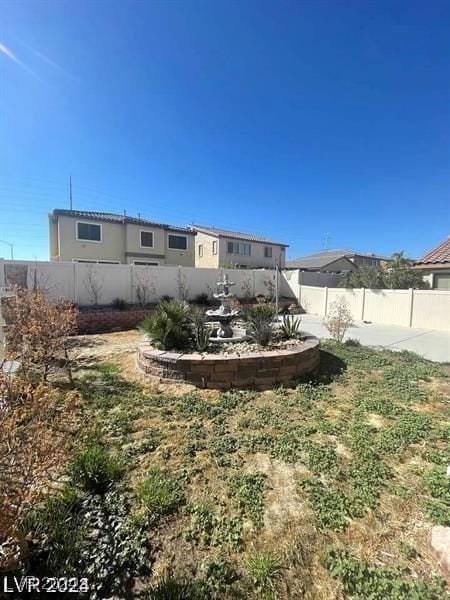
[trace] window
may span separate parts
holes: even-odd
[[[171,249],[183,250],[187,250],[187,237],[183,235],[179,235],[169,234],[168,237],[168,248]]]
[[[144,247],[153,248],[154,244],[153,243],[153,233],[154,232],[141,230],[140,233],[140,243],[141,247]]]
[[[72,262],[82,263],[101,264],[120,264],[120,261],[110,260],[105,260],[85,259],[79,259],[75,258],[71,260],[73,261]]]
[[[264,256],[267,258],[272,258],[272,247],[269,247],[265,246],[264,249]]]
[[[203,257],[203,244],[200,244],[198,247],[198,255],[199,257]]]
[[[212,244],[212,252],[215,256],[217,253],[217,241],[213,241]]]
[[[434,275],[433,282],[433,288],[439,290],[443,290],[450,291],[450,273],[440,274],[435,273]]]
[[[137,260],[133,261],[133,264],[139,266],[159,266],[159,263],[156,261],[135,261]]]
[[[102,242],[101,225],[92,223],[82,222],[77,222],[77,240],[81,241]]]
[[[246,243],[230,242],[228,242],[227,247],[228,254],[234,254],[246,256],[250,256],[251,252],[251,248],[250,244]]]

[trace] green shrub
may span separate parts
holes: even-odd
[[[83,538],[82,531],[80,527],[81,519],[79,514],[80,510],[80,501],[76,492],[68,486],[59,495],[48,497],[41,502],[25,512],[19,524],[19,531],[24,535],[37,541],[33,547],[28,560],[29,567],[33,573],[38,574],[49,573],[55,576],[74,573],[76,569],[79,555],[79,546]]]
[[[253,307],[246,313],[247,329],[248,336],[259,345],[263,347],[267,346],[273,339],[274,335],[274,328],[273,319],[275,315],[275,308],[270,304],[261,304]]]
[[[260,596],[268,598],[273,598],[277,597],[277,592],[283,571],[283,566],[280,560],[274,553],[261,551],[254,554],[249,557],[246,562],[246,570],[251,583],[256,589]]]
[[[209,345],[210,341],[211,333],[211,329],[207,326],[207,322],[206,317],[204,313],[201,309],[192,309],[192,318],[193,340],[194,346],[197,351],[202,352],[206,351]]]
[[[127,496],[117,490],[100,495],[87,494],[78,496],[72,489],[66,489],[59,495],[48,498],[25,513],[20,525],[21,532],[34,542],[30,544],[26,562],[23,564],[24,573],[49,577],[62,576],[87,577],[89,584],[89,598],[128,597],[130,579],[148,573],[149,562],[147,538],[141,526],[129,518],[131,507]]]
[[[185,579],[173,577],[166,577],[150,587],[152,588],[146,592],[141,596],[146,600],[204,600],[206,599],[204,587],[201,582],[195,581],[189,581]]]
[[[162,301],[154,314],[145,318],[141,323],[140,327],[145,333],[149,335],[155,345],[164,350],[180,350],[184,349],[189,345],[191,334],[191,328],[192,322],[190,308],[186,302],[177,300],[173,300],[168,302]]]
[[[128,305],[126,301],[121,298],[118,297],[114,298],[111,304],[111,305],[113,309],[122,311],[127,309]]]
[[[251,518],[256,527],[262,527],[263,522],[264,502],[264,495],[266,488],[265,474],[257,473],[248,473],[250,474],[232,475],[228,480],[229,492],[237,508],[245,515]]]
[[[106,450],[103,445],[95,441],[90,443],[85,449],[77,453],[70,462],[68,466],[68,472],[73,482],[79,485],[85,490],[102,494],[110,487],[112,483],[120,478],[123,472],[123,466],[121,461]]]
[[[400,569],[378,567],[358,560],[347,551],[343,549],[331,548],[326,553],[324,561],[332,576],[340,580],[344,594],[349,597],[363,600],[367,599],[376,600],[438,600],[445,597],[445,582],[440,578],[436,578],[430,583],[415,579],[405,579]]]
[[[173,513],[184,500],[184,494],[179,481],[166,475],[157,467],[153,467],[149,471],[145,480],[141,482],[137,489],[137,495],[145,508],[154,516],[160,516]]]
[[[197,294],[194,299],[195,303],[201,305],[205,306],[209,306],[211,304],[210,299],[207,293],[203,292],[198,294]]]
[[[425,477],[425,485],[432,497],[448,505],[450,510],[450,477],[447,476],[445,466],[437,466],[430,470]]]
[[[280,327],[280,331],[282,338],[286,340],[298,338],[300,335],[300,325],[301,319],[297,318],[293,315],[284,315]]]

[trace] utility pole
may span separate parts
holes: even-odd
[[[0,242],[5,244],[9,246],[10,248],[10,252],[11,260],[13,260],[14,259],[13,244],[9,242],[2,240],[0,240]]]
[[[323,248],[325,252],[328,252],[329,247],[329,243],[331,239],[331,237],[329,233],[325,233],[323,237]]]
[[[69,180],[69,198],[70,210],[72,210],[73,206],[72,188],[72,180],[71,175],[70,173]]]

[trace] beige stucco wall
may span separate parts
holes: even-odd
[[[185,235],[180,232],[169,232],[160,227],[145,227],[140,225],[103,222],[64,216],[58,216],[56,224],[50,216],[49,234],[50,238],[50,254],[52,260],[69,261],[76,259],[107,260],[131,264],[134,260],[145,261],[156,261],[161,265],[165,264],[187,266],[194,266],[195,238],[193,234],[186,234],[188,239],[188,249],[185,251],[168,249],[168,234]],[[102,228],[102,242],[79,241],[76,238],[76,225],[77,221],[100,224]],[[141,247],[140,242],[140,230],[153,232],[153,248]]]
[[[219,262],[220,266],[226,264],[232,263],[238,265],[245,265],[251,268],[265,267],[269,268],[273,268],[274,264],[274,259],[278,260],[281,267],[285,267],[285,251],[283,251],[283,247],[275,245],[258,242],[249,242],[251,246],[251,255],[247,256],[231,254],[228,254],[227,245],[229,241],[243,243],[247,243],[242,240],[231,238],[221,237],[219,240]],[[264,255],[264,246],[272,246],[272,257],[267,259]]]
[[[219,266],[219,241],[217,237],[211,236],[201,232],[198,232],[195,238],[195,267],[216,268]],[[217,241],[217,253],[213,255],[213,242]],[[199,256],[199,246],[203,246],[203,256]]]
[[[347,260],[347,259],[343,257],[334,261],[325,267],[322,268],[321,271],[326,272],[354,271],[358,271],[358,267],[351,261]]]
[[[65,216],[58,216],[58,221],[57,232],[59,243],[59,260],[64,261],[70,261],[74,259],[115,260],[121,262],[125,262],[125,246],[124,229],[121,224],[98,222],[102,227],[102,243],[76,240],[76,222],[97,222]]]

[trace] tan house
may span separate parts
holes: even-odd
[[[144,219],[108,213],[59,209],[55,209],[49,216],[50,260],[55,261],[68,261],[149,265],[155,266],[166,265],[195,266],[195,232],[189,229],[158,223]]]
[[[359,253],[349,250],[328,250],[287,261],[286,267],[292,269],[299,269],[304,271],[325,272],[341,273],[351,271],[356,271],[363,267],[374,267],[385,266],[390,260],[386,258],[372,253]]]
[[[265,238],[245,233],[198,225],[193,225],[189,228],[196,233],[195,244],[195,266],[200,267],[218,268],[224,266],[231,266],[239,268],[273,268],[277,263],[282,269],[285,265],[285,251],[287,244],[272,241]]]
[[[431,288],[450,291],[450,237],[447,237],[442,243],[427,253],[419,260],[415,262],[414,269],[420,270],[423,274],[423,279],[429,282]]]

